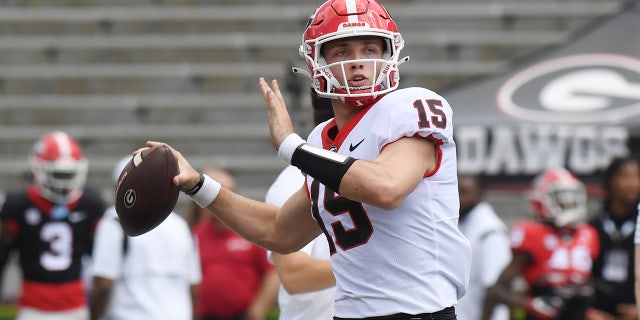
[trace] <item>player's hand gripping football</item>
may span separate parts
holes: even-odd
[[[271,81],[271,85],[268,84],[264,78],[260,77],[258,84],[268,107],[269,125],[270,132],[273,145],[278,150],[283,140],[290,134],[294,132],[290,116],[287,109],[285,101],[280,90],[277,82],[275,79]]]
[[[179,174],[173,178],[173,184],[180,187],[182,191],[192,190],[198,183],[200,179],[200,175],[198,171],[194,169],[188,161],[183,157],[181,153],[165,143],[154,141],[147,141],[147,146],[152,147],[158,145],[167,145],[178,162]],[[133,153],[135,154],[141,152],[144,148],[140,148]]]

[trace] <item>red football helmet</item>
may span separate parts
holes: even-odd
[[[374,0],[329,0],[320,6],[311,17],[303,36],[303,42],[299,50],[300,55],[305,59],[309,69],[312,86],[319,96],[335,99],[340,99],[347,104],[356,107],[368,106],[383,95],[392,91],[398,87],[399,74],[398,65],[407,61],[408,57],[399,61],[399,55],[404,43],[395,23],[385,8],[379,3]],[[362,36],[373,36],[383,38],[385,45],[385,51],[382,59],[367,59],[343,61],[328,65],[321,53],[321,46],[330,41],[344,38]],[[345,65],[356,61],[374,63],[374,70],[381,70],[377,76],[374,72],[371,78],[374,82],[372,86],[362,87],[341,86],[336,77],[345,75],[334,75],[329,69],[335,65],[345,69]],[[294,72],[307,72],[303,70],[294,67]]]
[[[54,131],[44,135],[34,144],[32,152],[29,157],[29,164],[34,177],[34,181],[38,188],[39,193],[45,198],[55,203],[62,204],[72,201],[80,197],[83,188],[85,184],[88,170],[88,160],[84,158],[82,149],[79,143],[67,134],[60,131]]]
[[[570,226],[584,220],[587,214],[587,197],[585,188],[583,184],[574,174],[563,168],[547,169],[533,180],[533,187],[530,194],[530,199],[534,213],[539,220],[553,224],[558,227]]]

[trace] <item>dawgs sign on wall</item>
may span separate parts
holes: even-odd
[[[534,174],[547,167],[564,166],[579,174],[591,174],[606,167],[613,157],[629,155],[630,126],[621,124],[629,119],[640,116],[640,60],[634,57],[618,54],[597,53],[569,55],[545,61],[527,68],[508,78],[497,90],[495,100],[497,109],[515,120],[510,123],[487,126],[479,125],[463,125],[456,128],[456,142],[458,146],[459,170],[465,173],[483,173],[491,175]]]

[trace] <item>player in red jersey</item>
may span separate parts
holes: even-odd
[[[56,131],[44,135],[35,143],[29,159],[30,168],[33,174],[33,182],[26,189],[8,193],[4,204],[0,210],[0,269],[4,269],[12,251],[19,252],[19,262],[23,278],[21,291],[18,303],[18,320],[27,319],[41,319],[54,320],[58,319],[83,320],[89,318],[85,287],[81,276],[83,256],[90,253],[94,229],[105,208],[104,202],[97,192],[85,188],[88,167],[88,163],[78,142],[64,132]]]
[[[482,319],[488,319],[495,305],[500,303],[526,310],[527,320],[582,320],[586,318],[594,289],[591,279],[591,266],[600,249],[596,231],[585,222],[587,211],[587,195],[583,184],[570,172],[561,168],[547,170],[535,178],[530,196],[533,209],[537,221],[518,222],[512,226],[511,233],[512,260],[502,272],[495,285],[488,292],[484,307]],[[519,276],[524,279],[528,287],[525,295],[514,294],[511,288],[512,281]]]

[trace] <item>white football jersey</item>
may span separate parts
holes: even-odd
[[[333,318],[335,287],[325,289],[306,293],[290,294],[280,284],[278,296],[278,303],[280,311],[279,320],[325,320]],[[294,192],[298,191],[304,182],[304,176],[297,167],[291,166],[287,166],[279,175],[269,188],[266,194],[265,202],[279,206],[281,206]],[[301,251],[316,259],[328,260],[330,256],[327,238],[321,234],[304,247]],[[272,252],[268,251],[268,258],[273,264]]]
[[[144,234],[134,237],[128,237],[126,251],[123,244],[125,237],[121,225],[116,219],[117,215],[113,206],[107,210],[97,226],[93,251],[92,275],[114,280],[112,292],[103,319],[123,319],[192,320],[192,297],[190,293],[191,286],[201,283],[201,269],[199,253],[197,244],[186,221],[173,211],[159,226]]]
[[[638,215],[634,237],[634,242],[636,245],[640,245],[640,215]],[[640,213],[640,203],[637,208]]]
[[[379,155],[385,146],[401,138],[421,136],[434,142],[439,159],[437,168],[428,174],[395,210],[387,210],[364,203],[356,202],[340,196],[308,175],[305,182],[312,202],[312,213],[330,239],[331,260],[337,283],[335,317],[358,318],[401,313],[415,314],[435,312],[456,304],[467,290],[470,270],[470,244],[458,229],[459,205],[457,182],[456,148],[453,138],[452,111],[447,101],[432,91],[422,88],[407,88],[392,92],[351,119],[333,139],[328,135],[335,129],[335,119],[318,125],[309,136],[309,144],[359,159],[372,161]]]
[[[476,320],[481,318],[483,305],[487,288],[493,286],[502,271],[509,263],[512,257],[509,234],[509,229],[496,213],[493,207],[487,202],[480,202],[459,222],[459,228],[472,245],[472,259],[470,277],[470,284],[466,295],[460,300],[455,312],[459,319]],[[510,320],[509,308],[505,305],[496,305],[490,320]]]

